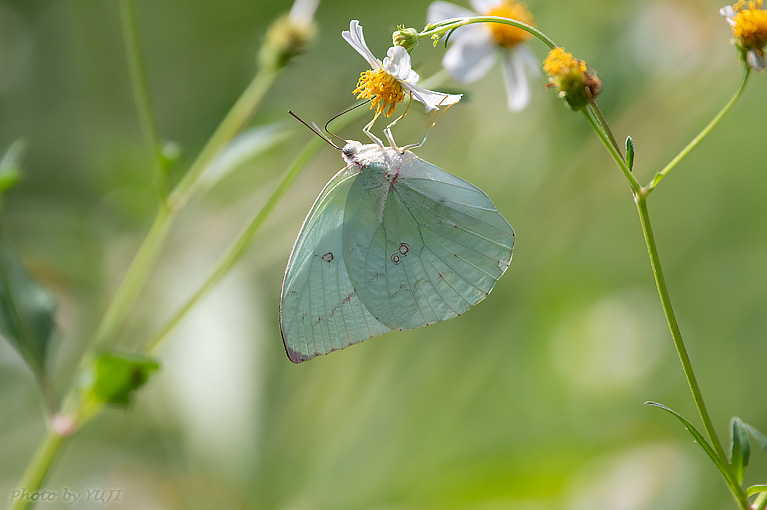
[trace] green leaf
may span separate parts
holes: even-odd
[[[626,163],[629,169],[629,170],[633,170],[633,164],[634,160],[635,148],[634,142],[631,136],[628,136],[625,141],[626,151]]]
[[[748,488],[747,487],[746,493],[747,497],[751,497],[755,494],[763,492],[767,492],[767,485],[755,485]]]
[[[54,317],[56,309],[56,303],[51,293],[31,277],[20,261],[4,240],[0,239],[0,336],[4,337],[20,354],[38,378],[44,378],[46,353],[55,327]]]
[[[109,404],[121,406],[129,406],[133,392],[141,388],[160,367],[159,363],[151,358],[135,354],[115,352],[108,352],[100,355],[93,360],[81,383],[81,388],[86,400],[100,404]]]
[[[761,432],[757,429],[749,424],[743,423],[743,425],[748,432],[757,442],[761,448],[767,451],[767,435]]]
[[[0,195],[15,185],[19,181],[21,173],[20,166],[20,162],[26,147],[26,143],[22,140],[15,140],[10,146],[0,161]]]
[[[733,417],[731,421],[730,463],[733,467],[735,476],[738,483],[742,484],[743,479],[750,456],[750,445],[748,433],[741,419],[737,417]]]
[[[723,476],[725,480],[729,480],[727,469],[720,460],[710,445],[698,430],[688,421],[681,415],[668,407],[656,402],[649,401],[644,404],[665,410],[680,420],[696,441],[712,460]]]

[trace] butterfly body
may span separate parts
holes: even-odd
[[[396,329],[412,329],[458,316],[483,299],[491,290],[510,263],[514,239],[513,229],[479,188],[419,158],[410,151],[350,141],[341,151],[347,166],[334,176],[319,195],[302,226],[290,257],[284,278],[280,306],[280,324],[284,344],[290,361],[298,363]]]

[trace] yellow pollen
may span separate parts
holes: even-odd
[[[515,0],[501,0],[501,2],[487,11],[484,15],[502,17],[516,20],[534,27],[534,19],[524,3],[513,1]],[[489,23],[486,25],[490,30],[493,38],[498,45],[504,47],[511,47],[532,38],[531,34],[519,28],[504,24],[496,23]]]
[[[353,91],[357,98],[370,99],[371,103],[371,109],[375,109],[377,114],[383,112],[388,116],[391,116],[397,104],[404,101],[405,96],[405,92],[401,84],[391,75],[382,69],[362,71],[357,86]]]
[[[573,73],[587,73],[587,68],[585,62],[578,59],[574,58],[572,54],[565,51],[564,48],[558,47],[550,51],[544,62],[543,70],[548,76],[555,77],[559,77]]]
[[[736,11],[736,15],[732,18],[735,24],[732,28],[734,36],[739,42],[741,46],[747,49],[760,49],[767,45],[767,11],[762,10],[762,0],[741,0],[732,7]]]

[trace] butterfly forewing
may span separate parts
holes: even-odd
[[[374,318],[361,303],[348,277],[342,247],[342,227],[347,196],[359,168],[351,165],[334,176],[317,199],[304,222],[290,256],[283,283],[280,304],[280,325],[285,349],[291,361],[298,363],[384,333],[390,330]]]
[[[343,250],[349,278],[361,301],[377,320],[392,329],[411,329],[460,315],[485,297],[509,265],[515,233],[484,192],[464,180],[452,175],[406,151],[389,162],[371,164],[359,175],[349,190],[343,229]]]

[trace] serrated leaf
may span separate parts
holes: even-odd
[[[711,459],[724,477],[725,481],[729,479],[726,466],[724,466],[710,445],[698,430],[687,420],[680,414],[664,405],[656,402],[649,401],[644,404],[662,409],[675,416],[679,420],[680,420],[696,441]]]
[[[158,362],[151,358],[135,354],[115,352],[108,352],[100,355],[93,360],[81,383],[81,389],[86,400],[94,403],[126,406],[130,404],[133,393],[144,385],[153,374],[159,370],[160,366]]]
[[[731,421],[730,461],[738,484],[742,484],[746,468],[748,466],[750,455],[750,445],[748,433],[741,419],[737,417],[733,417]]]
[[[754,427],[744,422],[743,425],[751,436],[756,440],[760,447],[766,451],[767,451],[767,436]]]
[[[4,240],[0,239],[0,336],[4,337],[20,354],[24,360],[31,368],[37,377],[43,378],[45,374],[45,361],[50,340],[55,329],[54,318],[57,304],[51,293],[31,276],[23,266],[21,262]]]
[[[628,136],[625,141],[626,151],[626,163],[629,169],[629,170],[633,170],[634,157],[635,151],[635,147],[634,142],[631,136]]]

